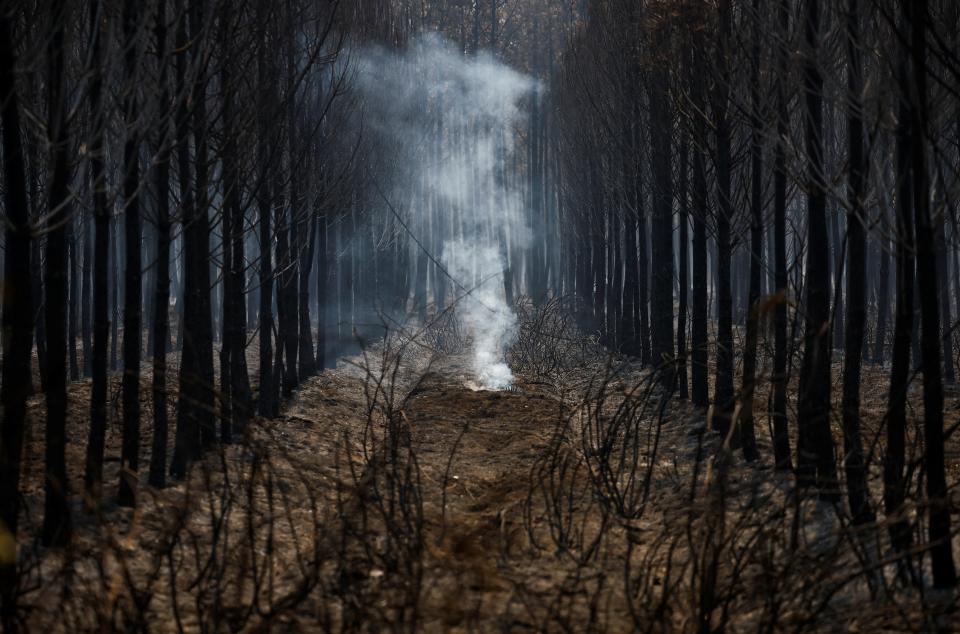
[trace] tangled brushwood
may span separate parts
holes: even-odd
[[[137,511],[106,507],[76,527],[77,538],[66,550],[46,550],[35,541],[19,572],[19,619],[28,629],[72,632],[117,630],[256,631],[271,629],[414,632],[456,629],[488,631],[818,631],[836,628],[927,630],[956,626],[951,597],[925,589],[928,570],[919,470],[912,469],[904,516],[854,524],[843,508],[796,489],[792,474],[738,459],[734,434],[719,435],[701,411],[676,397],[663,371],[638,371],[627,360],[603,355],[563,315],[560,302],[523,310],[519,337],[511,353],[520,383],[509,392],[471,391],[438,371],[456,360],[450,349],[429,349],[420,339],[437,340],[437,333],[397,331],[309,383],[276,421],[254,420],[244,440],[198,461],[186,481],[164,490],[147,489]],[[889,540],[893,523],[907,522],[912,547],[899,551]],[[871,489],[877,491],[878,465],[870,459]],[[455,333],[453,314],[434,328]],[[566,351],[543,364],[545,349]],[[588,378],[570,381],[573,370]]]

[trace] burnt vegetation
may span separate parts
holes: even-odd
[[[0,0],[0,81],[3,239],[0,455],[0,628],[4,631],[953,631],[959,628],[954,550],[960,543],[960,456],[956,326],[960,321],[960,5],[951,0],[83,0]]]

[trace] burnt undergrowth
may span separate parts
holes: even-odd
[[[907,503],[898,515],[856,525],[841,504],[796,488],[792,473],[774,470],[769,439],[760,438],[761,461],[743,462],[733,441],[711,430],[710,412],[699,411],[675,395],[675,368],[641,369],[628,359],[601,353],[595,338],[577,328],[564,301],[554,300],[539,307],[519,303],[520,326],[508,360],[518,379],[511,392],[473,391],[448,378],[449,368],[470,344],[453,310],[416,331],[395,330],[343,364],[309,381],[276,421],[255,420],[241,441],[205,455],[186,479],[162,490],[141,487],[140,505],[133,511],[105,505],[92,514],[76,509],[77,537],[64,549],[43,549],[35,537],[38,527],[29,504],[18,562],[19,624],[30,631],[258,631],[278,629],[341,631],[535,630],[540,631],[817,631],[849,628],[929,631],[956,626],[952,595],[931,589],[921,463],[915,458],[908,472]],[[873,508],[881,508],[883,412],[866,401],[864,425]],[[910,529],[910,547],[895,549],[889,534],[894,520]],[[919,438],[912,437],[912,455],[920,457]],[[956,468],[948,474],[954,492]]]

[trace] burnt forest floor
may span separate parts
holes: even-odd
[[[405,631],[687,631],[725,627],[739,631],[918,631],[959,626],[950,595],[931,591],[922,547],[902,556],[891,549],[882,510],[882,432],[887,370],[864,365],[864,440],[869,456],[871,498],[880,518],[875,526],[855,527],[827,501],[795,498],[791,474],[774,471],[766,410],[769,384],[761,380],[755,403],[761,461],[749,465],[710,428],[707,416],[676,397],[666,399],[655,375],[627,361],[606,356],[591,338],[578,336],[566,318],[527,312],[509,361],[518,377],[513,390],[472,390],[468,341],[458,332],[429,332],[414,339],[399,335],[306,380],[273,420],[253,419],[243,441],[206,454],[187,479],[157,491],[143,485],[136,511],[114,506],[120,454],[119,374],[111,378],[103,509],[94,515],[80,501],[89,417],[89,380],[71,384],[67,459],[76,538],[66,550],[43,549],[35,542],[43,507],[43,398],[31,399],[22,479],[21,606],[29,631],[147,630],[152,631],[320,630]],[[906,513],[918,545],[925,536],[918,422],[920,376],[911,393],[909,456],[912,476]],[[148,470],[152,436],[149,362],[142,374],[141,478]],[[960,443],[953,433],[948,439],[947,468],[957,528]],[[957,392],[948,390],[945,420],[953,426],[960,410]],[[170,354],[171,395],[176,394],[177,354]],[[170,446],[172,452],[176,398],[169,398]],[[795,440],[795,382],[791,387],[791,443]],[[255,345],[247,354],[252,376],[259,360]],[[834,415],[835,442],[842,448],[840,420]],[[902,581],[911,569],[922,583]]]

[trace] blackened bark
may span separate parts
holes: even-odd
[[[639,297],[639,283],[637,249],[637,211],[635,207],[635,189],[637,185],[634,171],[637,159],[636,129],[640,123],[630,119],[630,109],[625,109],[622,116],[625,140],[621,145],[620,160],[622,167],[622,192],[621,205],[623,221],[624,245],[623,250],[624,272],[620,329],[621,343],[621,350],[624,354],[635,357],[640,357],[639,327],[637,317]],[[632,92],[625,93],[632,96]]]
[[[759,0],[753,0],[754,28],[751,55],[751,78],[750,83],[751,105],[751,135],[750,156],[751,172],[750,235],[749,281],[747,301],[746,332],[743,356],[742,401],[742,411],[740,421],[740,430],[742,449],[745,460],[754,461],[759,457],[753,416],[760,314],[759,302],[761,290],[763,259],[762,152],[760,98],[760,21],[761,17]]]
[[[138,43],[139,13],[135,2],[124,3],[122,19],[125,43],[124,47],[126,94],[124,112],[126,136],[124,148],[123,188],[126,248],[125,275],[123,360],[124,370],[122,384],[123,427],[118,505],[135,507],[139,458],[140,430],[140,369],[142,338],[142,301],[141,247],[139,146],[137,88]]]
[[[294,38],[288,36],[286,53],[288,117],[287,127],[289,183],[289,217],[286,229],[289,233],[288,251],[285,270],[281,275],[282,287],[282,299],[286,324],[283,329],[282,340],[285,347],[286,370],[284,374],[283,391],[285,397],[290,397],[299,384],[298,360],[299,352],[299,312],[298,301],[301,258],[301,222],[303,218],[300,185],[300,168],[296,144],[298,139],[299,129],[297,124],[295,71],[296,59],[294,48]],[[278,224],[277,231],[285,230]]]
[[[942,320],[941,339],[944,372],[943,377],[945,383],[952,384],[956,382],[952,337],[952,322],[950,300],[949,273],[947,254],[948,247],[946,239],[945,224],[944,217],[939,217],[934,228],[936,244],[936,256],[939,306]]]
[[[277,301],[279,328],[277,345],[283,348],[284,363],[275,367],[274,371],[278,373],[281,380],[282,395],[285,399],[291,397],[297,385],[296,356],[297,352],[296,337],[297,320],[296,311],[296,281],[292,271],[296,264],[295,255],[292,251],[292,239],[295,235],[292,225],[291,210],[285,208],[282,204],[278,204],[276,220],[277,246],[277,261],[280,268]],[[291,306],[291,293],[294,300]],[[279,191],[279,182],[275,191]]]
[[[318,216],[317,273],[317,285],[316,289],[317,301],[317,332],[316,355],[316,366],[318,373],[327,367],[326,349],[327,327],[327,303],[329,272],[328,237],[327,218],[324,213]],[[407,293],[403,293],[404,300]]]
[[[105,20],[100,0],[90,0],[91,32],[91,75],[89,96],[91,117],[91,142],[90,175],[93,197],[94,237],[93,288],[93,323],[92,380],[90,410],[91,419],[87,446],[84,481],[86,505],[91,508],[100,503],[107,409],[107,357],[110,332],[108,284],[110,249],[110,220],[106,190],[104,150],[103,107],[101,102],[102,80],[102,25]]]
[[[221,112],[225,137],[221,159],[224,181],[224,204],[222,212],[222,306],[220,363],[221,367],[221,442],[231,443],[234,435],[243,433],[250,413],[250,394],[245,355],[245,314],[243,296],[243,261],[244,257],[243,220],[236,140],[237,135],[234,102],[237,87],[234,83],[231,61],[227,58],[221,63],[220,81],[223,92]],[[220,5],[220,45],[223,51],[229,52],[233,38],[233,11],[229,2]]]
[[[605,251],[604,234],[602,222],[598,222],[596,217],[590,228],[591,252],[591,262],[590,266],[593,315],[595,328],[602,329],[604,322],[604,291],[606,287],[605,264]],[[595,182],[596,186],[593,190],[592,195],[594,203],[593,214],[599,214],[602,207],[602,195],[599,184]]]
[[[826,211],[826,193],[823,181],[823,80],[817,57],[820,41],[820,21],[819,0],[808,0],[804,27],[807,50],[804,66],[805,118],[808,212],[805,343],[798,398],[798,459],[797,482],[800,487],[817,486],[825,497],[834,498],[837,494],[837,480],[833,441],[830,430],[830,382],[831,368],[830,303],[830,258]]]
[[[215,394],[213,348],[213,333],[210,273],[210,231],[208,179],[209,164],[208,157],[207,77],[205,71],[206,44],[197,44],[199,40],[205,37],[205,0],[190,0],[189,5],[189,20],[194,53],[193,62],[198,71],[196,81],[193,87],[193,131],[195,154],[195,213],[186,233],[192,239],[189,248],[193,255],[193,283],[187,283],[187,296],[192,298],[196,305],[196,321],[187,324],[185,329],[192,332],[184,336],[186,341],[193,339],[197,351],[195,380],[198,390],[195,412],[198,418],[201,448],[211,448],[218,438],[215,423]]]
[[[31,243],[31,274],[32,295],[34,303],[33,314],[36,326],[34,332],[38,365],[40,373],[40,389],[45,392],[46,388],[47,366],[47,345],[46,326],[44,316],[44,288],[45,236],[37,236]],[[34,219],[38,220],[43,208],[38,196],[34,200]]]
[[[271,214],[271,193],[270,188],[271,172],[267,157],[269,125],[268,105],[272,96],[271,74],[266,62],[267,37],[265,29],[261,36],[258,57],[258,76],[259,86],[258,105],[257,164],[259,168],[257,194],[259,237],[259,292],[260,296],[259,319],[259,381],[258,412],[261,416],[272,417],[278,413],[278,404],[274,395],[273,358],[272,341],[274,325],[273,316],[273,284]],[[262,1],[257,7],[258,21],[263,25],[267,17],[268,4]]]
[[[897,180],[896,203],[896,303],[893,348],[886,423],[887,430],[884,463],[884,505],[886,517],[891,518],[889,525],[892,545],[897,552],[905,552],[911,544],[911,530],[903,509],[906,490],[905,473],[906,410],[907,390],[909,382],[914,298],[914,278],[912,202],[912,185],[909,172],[910,166],[911,144],[908,107],[904,97],[900,101],[896,137],[896,174]],[[901,77],[906,77],[905,65],[900,71]]]
[[[844,297],[842,292],[844,271],[843,260],[844,247],[842,232],[840,226],[840,210],[831,208],[827,211],[830,218],[830,240],[833,253],[832,264],[833,294],[835,305],[832,311],[833,319],[831,329],[833,341],[833,348],[840,350],[844,349],[845,334],[844,336],[845,327]],[[829,143],[834,143],[831,133],[827,138]],[[833,117],[832,108],[829,108],[829,118]],[[832,166],[826,166],[827,170],[832,170]]]
[[[319,214],[315,212],[309,222],[305,223],[309,234],[306,251],[301,256],[301,267],[299,283],[298,305],[299,315],[299,335],[298,339],[299,349],[299,362],[298,369],[301,380],[316,374],[316,362],[313,349],[309,304],[310,294],[310,281],[313,265]]]
[[[708,380],[709,347],[708,330],[708,260],[706,219],[709,213],[704,150],[698,146],[693,149],[692,182],[692,200],[693,206],[692,277],[691,354],[691,397],[694,405],[706,409],[710,403]],[[693,129],[694,138],[701,139],[705,138],[704,102],[701,79],[699,74],[692,79],[691,97],[695,111]],[[698,67],[703,58],[700,53],[696,53],[695,59]]]
[[[3,333],[3,370],[0,396],[4,413],[0,433],[0,530],[16,544],[20,498],[19,485],[27,400],[31,393],[31,364],[33,333],[33,309],[31,263],[31,239],[30,216],[21,132],[19,95],[16,86],[17,60],[10,15],[5,11],[0,11],[0,100],[2,129],[5,224],[3,287],[5,291],[2,319]],[[17,620],[16,602],[18,581],[16,561],[5,557],[0,563],[0,627],[6,631],[15,631]]]
[[[221,345],[219,353],[220,367],[220,441],[229,445],[232,441],[232,391],[231,362],[234,351],[231,331],[234,315],[232,273],[232,239],[231,234],[234,230],[232,212],[228,207],[230,203],[225,201],[224,208],[221,213],[221,238],[222,318],[220,322],[221,332]],[[222,158],[226,191],[225,200],[232,196],[229,190],[231,186],[235,188],[236,184],[228,173],[230,160],[225,150]],[[224,113],[229,109],[224,103]]]
[[[112,217],[110,223],[111,238],[109,243],[113,256],[110,260],[110,291],[111,313],[113,318],[111,323],[110,358],[110,372],[116,372],[118,368],[118,353],[120,337],[119,332],[119,325],[121,320],[120,299],[120,290],[122,286],[120,271],[121,254],[120,250],[122,242],[119,227],[119,218]]]
[[[687,363],[687,343],[686,336],[689,289],[688,273],[689,265],[689,249],[688,168],[689,146],[687,137],[684,133],[680,146],[679,159],[679,265],[678,270],[679,301],[677,323],[677,379],[680,397],[684,399],[689,398]]]
[[[731,196],[732,134],[728,115],[730,78],[728,54],[731,25],[731,0],[721,0],[718,5],[720,24],[717,60],[718,76],[713,88],[711,98],[716,140],[716,167],[718,194],[716,217],[717,269],[717,309],[716,382],[714,404],[713,428],[722,434],[727,435],[734,402],[734,363],[732,311],[731,268],[731,234],[732,200]]]
[[[929,507],[928,533],[934,587],[953,588],[957,581],[951,542],[950,494],[946,483],[943,421],[943,389],[940,353],[940,322],[936,260],[936,244],[931,213],[926,141],[929,130],[929,117],[926,75],[927,71],[927,44],[928,0],[903,0],[901,6],[911,28],[911,51],[912,65],[909,88],[914,213],[916,230],[916,257],[920,296],[922,328],[921,342],[922,354],[924,417],[924,462],[926,469],[926,490]]]
[[[89,214],[85,214],[81,225],[82,237],[82,257],[80,302],[81,300],[81,332],[83,359],[82,368],[82,374],[84,378],[90,378],[92,371],[92,324],[91,320],[92,298],[93,246],[91,235]]]
[[[166,483],[167,437],[168,427],[166,378],[167,370],[166,357],[169,339],[170,261],[171,226],[169,193],[170,189],[170,146],[169,123],[164,121],[157,135],[156,191],[157,199],[157,223],[156,227],[157,253],[153,309],[152,387],[153,431],[148,482],[151,487],[162,488]],[[167,74],[168,57],[166,11],[166,0],[161,0],[157,5],[154,33],[159,60],[160,103],[162,108],[171,107]]]
[[[638,294],[636,302],[637,312],[636,330],[639,340],[640,359],[643,365],[649,365],[654,362],[652,356],[651,343],[650,308],[649,302],[650,258],[648,250],[647,230],[645,213],[642,165],[638,151],[636,167],[633,174],[636,184],[634,188],[635,206],[637,220]],[[641,121],[639,99],[634,99],[634,115],[636,121]],[[639,146],[640,138],[635,141]]]
[[[887,326],[889,311],[890,251],[890,247],[888,239],[881,235],[879,238],[880,262],[879,285],[877,301],[877,319],[875,332],[873,356],[873,363],[882,365],[885,361],[885,356],[887,333]]]
[[[77,356],[77,343],[80,296],[79,298],[80,283],[78,277],[78,261],[77,219],[73,218],[66,224],[68,252],[68,261],[67,266],[69,278],[68,289],[68,344],[69,376],[71,381],[78,381],[80,377],[80,368]]]
[[[847,314],[845,339],[843,403],[844,460],[850,509],[854,523],[861,524],[872,521],[874,517],[869,501],[864,454],[861,436],[860,403],[861,370],[867,308],[866,303],[866,213],[863,202],[865,186],[866,163],[861,98],[863,80],[860,52],[859,0],[848,0],[846,21],[848,56],[848,93],[849,193],[847,229],[848,249],[847,284]]]
[[[183,312],[180,325],[182,346],[174,453],[171,460],[170,475],[178,480],[185,477],[188,468],[198,457],[200,452],[201,398],[202,387],[197,332],[199,313],[196,294],[197,274],[195,263],[196,249],[194,243],[196,239],[193,175],[190,159],[190,115],[187,98],[180,98],[175,119],[180,198],[180,212],[183,241]],[[186,95],[191,88],[186,85],[186,70],[190,49],[182,0],[174,0],[174,13],[177,17],[176,43],[178,51],[176,62],[176,95]]]
[[[618,350],[620,342],[619,332],[620,318],[622,310],[622,256],[620,242],[620,221],[616,206],[612,201],[605,207],[607,214],[606,222],[607,226],[607,236],[605,240],[607,248],[607,282],[605,287],[606,317],[605,327],[608,347]]]
[[[672,388],[674,380],[674,350],[673,303],[674,269],[673,243],[672,116],[670,110],[670,90],[668,74],[665,65],[661,63],[655,68],[651,79],[650,102],[653,202],[651,221],[651,259],[653,268],[651,290],[651,348],[653,367],[663,369],[661,379],[664,385]],[[654,35],[655,48],[659,48],[668,40],[669,34],[664,31],[665,27],[660,26]]]
[[[71,529],[65,454],[67,405],[66,378],[67,340],[66,336],[67,298],[66,223],[72,215],[70,188],[70,140],[68,132],[69,102],[65,87],[65,29],[68,22],[67,3],[59,1],[52,4],[51,22],[53,30],[47,42],[48,140],[50,144],[50,182],[48,188],[47,251],[45,269],[45,319],[48,349],[45,389],[47,411],[45,459],[45,506],[41,540],[45,546],[64,546],[69,542]]]
[[[233,96],[224,95],[222,111],[225,138],[222,160],[225,183],[225,204],[223,212],[224,290],[223,315],[223,339],[222,348],[227,350],[227,365],[221,373],[222,394],[226,395],[226,415],[222,428],[222,440],[228,443],[234,435],[244,435],[252,410],[252,399],[246,355],[246,336],[247,324],[244,303],[244,274],[245,262],[244,217],[241,195],[241,185],[238,150],[236,141],[238,134]],[[231,50],[233,9],[229,2],[222,6],[221,21],[222,46],[224,50]],[[229,60],[223,60],[221,71],[221,82],[225,90],[235,90],[233,68]]]
[[[771,411],[775,464],[778,470],[788,470],[792,467],[786,408],[787,370],[787,309],[788,273],[786,255],[786,159],[785,145],[789,129],[787,102],[785,86],[787,71],[787,51],[785,42],[777,47],[777,77],[776,84],[777,116],[777,131],[774,162],[774,197],[775,289],[777,296],[774,314],[774,363],[772,377],[772,406]],[[778,7],[779,35],[786,39],[789,27],[789,15],[788,0],[781,0]]]

